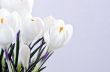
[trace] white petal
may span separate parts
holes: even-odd
[[[62,46],[64,42],[65,37],[64,32],[59,33],[61,32],[59,32],[59,27],[62,26],[62,24],[57,24],[53,26],[50,30],[50,44],[49,49],[54,50],[54,49],[58,49],[58,48],[62,47]],[[65,28],[65,26],[63,24],[64,30]]]
[[[1,0],[1,7],[4,8],[5,8],[12,12],[13,10],[14,12],[15,6],[17,9],[19,1],[17,0]]]
[[[2,8],[1,10],[0,8],[0,16],[6,17],[10,15],[9,11],[6,9]]]
[[[22,37],[25,42],[30,43],[33,39],[35,35],[35,29],[32,27],[35,27],[35,24],[32,24],[30,20],[30,19],[26,20],[25,20],[21,26],[21,33]]]
[[[49,16],[44,18],[45,27],[45,31],[49,30],[50,28],[54,23],[56,21],[55,18],[51,17],[53,16]]]
[[[29,18],[26,20],[24,22],[21,27],[21,30],[22,36],[25,42],[29,43],[28,44],[34,40],[36,36],[40,35],[38,34],[42,35],[43,34],[44,24],[41,18],[35,17],[37,18],[32,19],[31,17],[29,20]]]
[[[26,12],[27,14],[27,12],[30,13],[32,12],[33,0],[1,0],[1,7],[4,8],[8,9],[10,12],[16,11],[22,16],[24,16]]]
[[[20,25],[20,17],[17,12],[10,13],[8,10],[4,9],[0,9],[0,18],[3,18],[4,19],[4,23],[0,25],[7,25],[13,28],[14,30],[15,31],[16,31],[18,27],[17,26],[19,23]]]
[[[20,3],[18,4],[18,8],[15,7],[15,10],[22,16],[20,17],[25,17],[27,14],[32,12],[33,2],[33,0],[20,0]]]
[[[7,45],[11,43],[14,39],[15,37],[15,33],[16,35],[15,31],[16,27],[15,29],[16,24],[15,20],[14,13],[11,14],[8,10],[4,9],[0,9],[0,17],[4,19],[4,21],[1,25],[0,23],[0,36],[1,44]]]
[[[50,43],[50,36],[48,31],[46,32],[45,32],[44,36],[44,40],[48,46]]]
[[[39,31],[41,34],[44,33],[44,23],[42,19],[38,17],[35,17],[35,23],[37,26],[36,31]],[[34,22],[34,21],[33,20],[33,22]]]
[[[54,17],[50,16],[46,17],[44,19],[45,24],[49,24],[49,25],[54,23],[55,19]]]
[[[21,44],[21,45],[19,53],[19,58],[18,62],[22,64],[24,64],[22,65],[26,68],[28,68],[29,64],[30,52],[30,50],[28,46],[26,45]]]
[[[49,50],[52,50],[60,48],[66,44],[67,44],[67,43],[70,39],[72,35],[73,31],[73,27],[72,26],[68,24],[69,25],[65,25],[63,20],[59,19],[55,21],[54,22],[53,24],[55,25],[51,26],[49,33],[50,35],[49,34],[50,38]],[[61,31],[60,32],[60,30],[61,30]]]
[[[65,28],[66,28],[66,38],[64,44],[64,45],[68,43],[68,42],[71,38],[73,33],[73,26],[69,24],[67,24]]]
[[[6,26],[4,27],[0,27],[0,45],[6,46],[10,44],[12,44],[10,43],[14,40],[14,36],[15,38],[14,32],[10,27]]]
[[[3,18],[4,21],[3,24],[0,23],[2,25],[4,25],[5,23],[5,25],[9,23],[10,23],[10,19],[11,15],[8,10],[4,9],[0,9],[0,18]]]
[[[63,20],[61,19],[57,19],[59,20],[55,21],[55,25],[56,24],[64,25],[65,24]]]
[[[10,24],[12,24],[11,28],[12,26],[16,34],[18,31],[19,30],[20,30],[21,21],[21,17],[20,16],[17,12],[13,12],[12,15],[12,19],[13,23]]]

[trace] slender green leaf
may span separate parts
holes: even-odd
[[[40,72],[46,68],[46,67],[47,66],[43,67],[42,68],[37,71]]]
[[[28,72],[33,70],[38,62],[41,60],[40,58],[45,48],[45,46],[41,51],[41,53],[40,51],[35,62],[30,65],[27,71]]]
[[[43,37],[39,39],[32,45],[31,49],[33,49],[34,46],[43,39]]]
[[[50,52],[50,53],[47,57],[43,62],[39,68],[40,70],[41,68],[44,64],[50,57],[54,52]]]
[[[11,47],[9,54],[9,59],[10,59],[13,53],[15,45],[15,42],[13,45],[12,43],[10,47]]]
[[[35,53],[40,49],[41,49],[44,44],[42,44],[37,48],[35,49],[37,50],[35,50],[31,53],[30,58],[32,58]]]
[[[4,52],[2,48],[2,50],[0,56],[0,72],[2,72],[2,60]]]
[[[17,33],[16,44],[16,52],[15,65],[15,69],[17,67],[18,61],[19,50],[19,46],[20,44],[19,43],[20,31]]]

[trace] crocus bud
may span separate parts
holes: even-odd
[[[43,34],[44,24],[41,18],[36,17],[32,18],[33,17],[29,17],[24,20],[22,25],[21,26],[21,34],[23,39],[25,43],[29,45],[36,37],[36,36],[41,35]]]
[[[24,68],[28,69],[29,64],[28,66],[29,63],[30,55],[30,50],[28,46],[24,44],[21,44],[19,52],[19,58],[18,62],[23,65]]]

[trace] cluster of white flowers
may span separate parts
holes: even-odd
[[[73,32],[73,28],[72,25],[68,24],[65,24],[63,20],[59,19],[56,19],[51,16],[46,17],[42,19],[42,18],[37,17],[33,17],[31,14],[33,5],[33,0],[0,0],[0,8],[1,6],[0,13],[0,48],[5,50],[6,49],[8,48],[10,44],[15,42],[17,33],[20,29],[20,47],[19,59],[21,63],[22,63],[24,67],[28,68],[28,64],[30,56],[30,51],[29,47],[28,47],[30,43],[32,43],[36,38],[36,40],[41,37],[44,37],[44,39],[46,43],[47,47],[49,51],[52,51],[58,48],[60,48],[65,45],[69,41],[71,37]]]

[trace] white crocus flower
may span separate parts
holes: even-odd
[[[5,8],[9,10],[10,12],[17,11],[21,16],[25,16],[27,12],[28,13],[31,13],[32,11],[33,4],[33,0],[1,0],[0,2],[1,8]]]
[[[44,18],[45,27],[45,31],[48,31],[49,30],[52,25],[53,27],[54,22],[56,21],[55,18],[51,17],[53,16],[49,16]]]
[[[20,46],[19,54],[19,58],[18,62],[23,65],[24,68],[28,69],[29,64],[30,52],[30,48],[26,45],[22,43]]]
[[[17,19],[16,15],[18,14],[16,12],[12,13],[9,12],[5,9],[0,9],[0,48],[2,48],[6,47],[10,44],[12,44],[10,43],[14,40],[16,32],[16,28],[17,20],[15,19]],[[16,17],[16,18],[15,18],[15,17]]]
[[[29,45],[36,37],[36,36],[41,35],[43,34],[44,24],[41,18],[35,17],[31,17],[30,14],[28,18],[27,16],[27,18],[23,20],[23,24],[21,26],[21,34],[23,39],[25,43]]]
[[[51,21],[52,20],[52,22],[54,22],[50,24],[52,24],[49,29],[44,35],[44,38],[47,43],[49,47],[49,49],[50,51],[61,47],[65,45],[66,43],[67,45],[67,43],[70,39],[72,35],[73,31],[73,29],[72,25],[68,24],[65,24],[64,21],[59,19],[60,20],[55,20],[53,21],[52,19],[50,19],[49,17],[50,21],[49,22],[51,22]],[[47,24],[46,22],[45,24]],[[49,41],[48,42],[48,40],[49,40]]]

